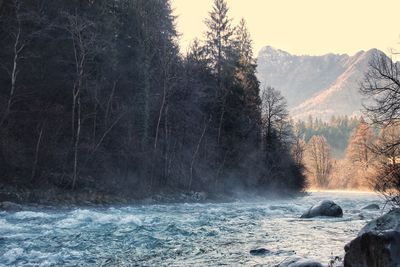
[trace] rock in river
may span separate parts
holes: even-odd
[[[337,217],[341,217],[343,216],[343,212],[341,207],[332,201],[328,200],[324,200],[313,206],[302,215],[301,218],[311,218],[319,216]]]
[[[394,209],[388,213],[370,222],[359,231],[358,237],[345,246],[345,250],[346,252],[344,262],[344,267],[372,267],[379,266],[396,267],[400,266],[400,209]]]
[[[380,208],[378,204],[370,204],[362,208],[362,210],[379,210]]]
[[[250,250],[250,254],[254,256],[259,256],[264,255],[269,253],[271,252],[267,249],[263,248],[256,248],[258,249],[254,249]]]

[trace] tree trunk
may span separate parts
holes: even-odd
[[[31,177],[31,181],[33,182],[35,178],[36,174],[37,166],[38,165],[39,153],[42,138],[44,126],[43,124],[40,130],[38,138],[36,144],[35,154],[34,163],[32,168]]]
[[[226,94],[224,94],[223,99],[223,101],[221,113],[219,122],[218,133],[217,140],[217,144],[220,144],[220,142],[222,131],[223,122],[225,113],[226,99]]]
[[[207,130],[208,125],[209,121],[210,123],[211,117],[207,123],[206,121],[201,135],[198,142],[195,150],[192,157],[190,168],[190,177],[188,187],[188,191],[191,191],[193,178],[193,171],[196,158],[197,155],[199,151],[200,147],[201,144]]]
[[[164,78],[163,93],[162,102],[160,108],[157,124],[156,128],[156,132],[154,144],[154,148],[156,151],[157,147],[159,133],[159,130],[162,117],[162,115],[164,108],[166,100],[167,87],[165,79]]]
[[[150,88],[149,71],[149,67],[150,63],[148,57],[147,59],[146,57],[144,69],[145,67],[144,78],[144,100],[143,121],[143,128],[142,145],[142,149],[144,152],[147,148],[148,140],[149,129],[150,109],[150,105],[149,101],[150,95]]]
[[[21,27],[19,19],[17,14],[18,29],[17,32],[13,48],[13,66],[11,72],[11,85],[8,99],[4,113],[0,122],[0,127],[1,127],[9,115],[14,98],[16,89],[16,85],[18,73],[18,63],[20,55],[25,46],[25,45],[20,43],[21,33]]]
[[[77,117],[77,127],[75,139],[74,148],[74,155],[73,170],[72,189],[75,189],[78,176],[78,160],[79,152],[78,154],[80,137],[81,127],[81,108],[80,97],[78,94],[77,105],[78,112]]]

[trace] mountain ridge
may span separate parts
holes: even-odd
[[[260,50],[258,58],[258,76],[263,89],[267,86],[271,86],[281,91],[283,96],[287,99],[290,113],[294,119],[305,119],[311,115],[319,118],[323,120],[328,120],[331,116],[344,115],[352,116],[361,115],[362,104],[364,100],[359,91],[360,84],[368,67],[370,60],[378,53],[384,53],[375,48],[365,51],[361,50],[353,55],[328,53],[320,56],[300,55],[293,55],[283,50],[274,48],[269,45]]]

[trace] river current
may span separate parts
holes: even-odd
[[[382,200],[376,195],[371,193],[339,192],[314,192],[307,196],[284,200],[268,200],[240,201],[222,204],[181,204],[105,207],[92,207],[64,209],[48,209],[28,208],[24,211],[16,212],[0,212],[0,266],[220,266],[253,266],[257,265],[272,266],[291,256],[296,255],[318,260],[327,265],[331,256],[344,256],[344,245],[355,237],[362,226],[383,213],[378,210],[362,210],[362,207],[372,203],[382,204]],[[301,214],[311,206],[319,201],[325,199],[333,200],[343,208],[344,214],[343,218],[324,218],[300,219]],[[250,249],[264,248],[271,252],[262,255],[251,255]]]

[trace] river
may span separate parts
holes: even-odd
[[[380,215],[381,211],[360,210],[364,206],[371,203],[381,204],[381,199],[373,193],[337,192],[314,192],[307,196],[286,200],[242,201],[220,204],[181,204],[60,209],[41,209],[33,208],[18,212],[0,212],[0,266],[216,266],[220,265],[235,266],[274,265],[288,257],[294,255],[315,259],[327,264],[331,255],[344,256],[344,245],[356,236],[359,229],[368,221]],[[327,218],[299,219],[300,215],[312,205],[323,199],[333,200],[344,209],[344,218]],[[265,248],[272,252],[256,257],[248,252],[255,248]]]

